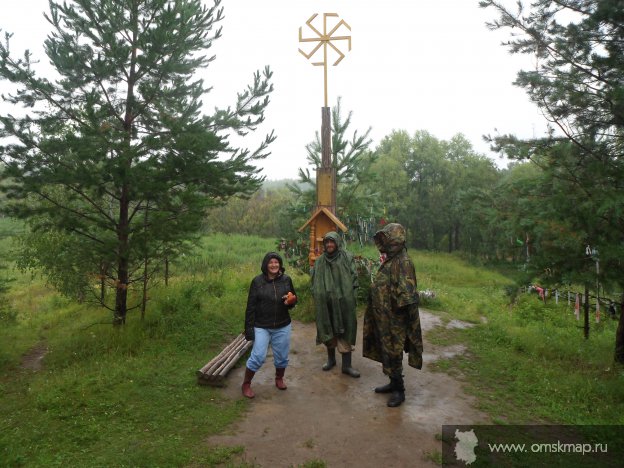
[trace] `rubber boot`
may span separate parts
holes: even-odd
[[[322,366],[322,370],[324,371],[328,371],[334,367],[335,367],[336,363],[336,349],[334,348],[329,348],[328,346],[327,351],[328,359],[326,363]]]
[[[250,370],[249,368],[245,368],[245,373],[244,380],[242,386],[242,392],[244,397],[250,398],[254,398],[255,394],[251,388],[251,382],[256,372]]]
[[[348,353],[342,353],[342,373],[350,376],[354,378],[360,378],[360,373],[351,366],[352,357],[352,353],[350,352]]]
[[[391,393],[394,389],[394,385],[391,379],[388,384],[381,386],[379,386],[374,389],[375,393],[381,393],[385,394],[386,393]]]
[[[396,377],[391,377],[393,388],[390,398],[388,399],[387,406],[390,407],[397,407],[401,405],[405,400],[405,391],[404,384],[402,376]]]
[[[275,384],[277,388],[281,390],[285,390],[287,389],[287,385],[285,383],[283,379],[285,372],[286,368],[276,368],[275,380]]]

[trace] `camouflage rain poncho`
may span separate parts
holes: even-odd
[[[312,273],[312,291],[315,307],[317,331],[316,344],[327,343],[335,337],[342,337],[349,345],[354,345],[356,341],[357,320],[356,315],[356,300],[355,289],[357,285],[357,275],[352,255],[346,251],[342,249],[342,242],[340,236],[335,232],[329,232],[323,239],[332,239],[337,245],[336,253],[330,257],[325,253],[316,259]]]
[[[374,236],[380,251],[387,254],[387,258],[380,267],[372,283],[368,306],[364,316],[363,339],[363,356],[382,363],[384,374],[391,375],[401,371],[402,351],[409,352],[409,365],[421,370],[423,348],[418,306],[419,299],[414,265],[407,254],[405,243],[405,229],[400,224],[390,223]]]

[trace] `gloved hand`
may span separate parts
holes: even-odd
[[[255,339],[255,335],[253,327],[248,329],[245,329],[245,339],[248,341],[252,341]]]

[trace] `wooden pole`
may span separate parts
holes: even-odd
[[[321,167],[326,168],[332,167],[331,166],[331,118],[330,107],[324,106],[326,107],[322,107],[322,115],[321,138],[322,154]]]
[[[317,206],[322,205],[329,209],[332,213],[336,213],[336,185],[335,162],[332,157],[331,126],[331,108],[326,106],[322,108],[321,143],[321,149],[322,153],[321,166],[319,174],[328,174],[330,178],[330,184],[326,187],[323,183],[320,188],[317,183],[317,190],[325,190],[330,191],[330,194],[317,193]],[[329,200],[329,206],[326,205]]]

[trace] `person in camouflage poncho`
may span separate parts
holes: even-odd
[[[311,273],[312,292],[314,300],[317,331],[316,344],[324,344],[327,348],[328,361],[321,367],[325,371],[332,369],[336,364],[336,347],[342,356],[342,373],[355,378],[360,377],[360,373],[351,366],[352,351],[356,341],[357,320],[356,315],[356,301],[357,275],[353,258],[351,254],[342,248],[342,242],[338,233],[331,231],[323,237],[324,253],[317,258]]]
[[[363,356],[382,363],[383,373],[390,377],[390,383],[376,388],[375,393],[391,393],[387,405],[391,407],[399,406],[405,399],[402,362],[404,350],[409,354],[408,365],[421,370],[423,347],[418,305],[419,301],[415,268],[407,253],[405,242],[405,229],[401,224],[391,223],[375,234],[374,239],[379,251],[386,256],[372,283],[369,301],[364,317],[363,340]]]

